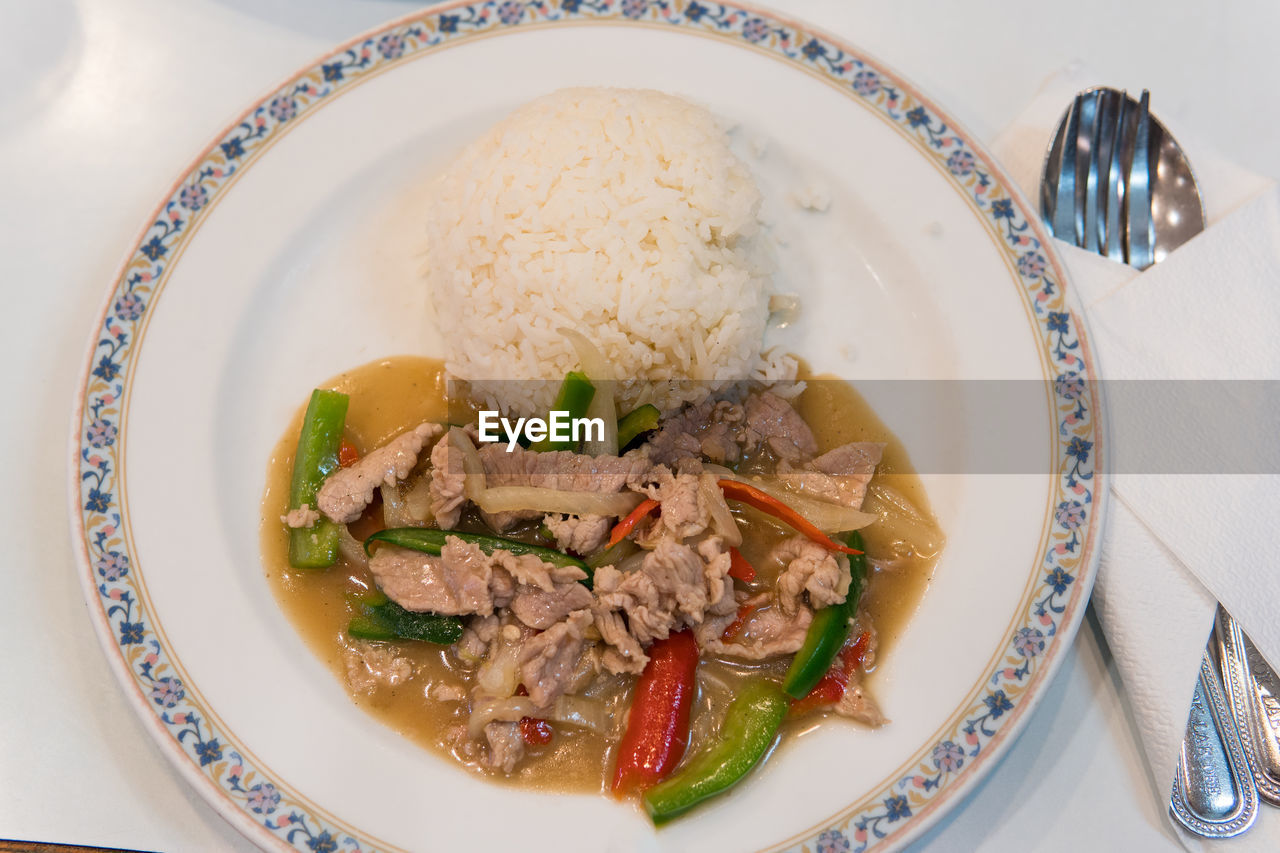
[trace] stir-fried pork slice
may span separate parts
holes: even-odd
[[[779,465],[778,475],[790,488],[857,509],[861,506],[867,487],[881,459],[885,444],[877,442],[852,442],[833,449],[797,469],[785,463]]]
[[[310,507],[306,502],[299,507],[290,511],[285,515],[281,516],[282,523],[291,528],[310,528],[321,518],[321,514]]]
[[[340,523],[348,523],[357,519],[372,500],[375,489],[382,485],[393,486],[412,471],[424,446],[442,433],[443,429],[438,423],[424,423],[392,439],[388,443],[366,455],[350,467],[339,470],[326,479],[317,496],[318,509],[329,518]]]
[[[573,612],[564,620],[527,640],[522,646],[519,655],[519,669],[522,682],[535,706],[546,708],[566,692],[574,677],[585,644],[585,631],[592,622],[591,612],[585,608]]]
[[[644,557],[638,568],[625,572],[611,566],[601,566],[595,573],[595,624],[607,646],[602,657],[602,664],[610,673],[640,672],[647,661],[643,646],[685,625],[698,626],[706,620],[717,621],[721,631],[736,611],[732,583],[727,577],[731,560],[720,537],[707,537],[693,547],[666,539],[659,542],[655,550]]]
[[[858,679],[852,679],[848,684],[843,695],[833,708],[836,713],[872,727],[880,727],[890,722],[867,692]]]
[[[703,561],[691,547],[664,539],[655,550],[645,555],[639,568],[625,573],[610,566],[602,567],[595,572],[594,582],[597,598],[601,605],[626,612],[630,632],[643,644],[667,637],[682,616],[688,616],[692,623],[702,621],[708,601]]]
[[[807,590],[813,608],[821,608],[844,601],[850,585],[850,569],[847,557],[830,551],[804,536],[794,536],[775,546],[769,558],[776,560],[786,567],[777,580],[777,601],[782,613],[789,615],[797,611],[803,604],[801,597]]]
[[[442,529],[451,529],[457,524],[466,501],[465,492],[465,476],[460,455],[451,448],[448,440],[441,440],[433,447],[430,458],[431,466],[429,493],[431,514]]]
[[[584,555],[593,553],[601,549],[607,541],[611,528],[611,520],[605,516],[589,515],[583,517],[549,514],[544,517],[544,523],[555,537],[558,549]]]
[[[668,467],[661,465],[654,466],[646,477],[642,489],[647,496],[659,502],[661,524],[645,531],[642,545],[652,547],[665,532],[666,537],[681,540],[697,536],[704,532],[710,523],[710,513],[700,489],[700,464],[694,464],[674,475]]]
[[[703,457],[717,464],[735,463],[740,457],[744,416],[743,407],[728,401],[707,400],[700,404],[687,407],[663,421],[659,429],[645,445],[645,453],[656,463],[673,464],[681,459]]]
[[[456,615],[490,612],[511,602],[515,589],[511,575],[503,569],[495,570],[494,561],[474,544],[449,536],[439,557],[393,546],[380,545],[369,561],[369,567],[379,588],[392,600],[407,610]]]
[[[730,554],[720,537],[708,537],[697,544],[696,550],[704,562],[704,580],[706,584],[708,605],[703,620],[736,614],[738,604],[734,596],[733,580],[728,576],[732,561]]]
[[[781,460],[795,464],[811,458],[817,453],[817,443],[810,428],[789,403],[773,393],[765,391],[750,396],[745,403],[745,427],[743,431],[744,449],[749,452],[764,444]]]
[[[488,746],[484,761],[487,767],[500,770],[509,775],[524,755],[524,743],[518,722],[493,721],[485,725],[484,732]]]
[[[812,618],[812,610],[802,605],[792,614],[785,614],[776,603],[771,605],[761,605],[746,617],[742,626],[730,641],[723,640],[720,633],[713,633],[711,624],[707,622],[694,631],[702,650],[749,660],[758,660],[798,651],[803,642]],[[768,602],[770,594],[765,594],[745,604],[750,607],[758,601]]]
[[[459,640],[453,647],[456,655],[468,664],[476,663],[486,655],[491,644],[497,637],[501,627],[499,618],[493,614],[485,614],[472,617],[468,622]]]
[[[485,470],[487,487],[512,486],[530,486],[572,491],[615,493],[621,491],[629,481],[637,480],[647,473],[652,464],[642,454],[630,453],[622,457],[602,455],[594,457],[569,451],[537,452],[518,447],[508,453],[505,444],[484,444],[479,451]]]
[[[371,694],[381,687],[394,687],[406,681],[412,674],[412,664],[409,659],[397,656],[393,648],[380,644],[354,641],[344,649],[344,663],[347,684],[352,691],[359,694]]]
[[[550,591],[531,586],[519,585],[510,605],[511,612],[523,623],[532,628],[542,630],[550,629],[572,612],[590,607],[593,601],[593,594],[583,585],[576,582],[556,583]]]
[[[561,585],[581,581],[587,579],[587,573],[577,566],[557,566],[544,562],[536,556],[530,554],[518,555],[502,550],[497,550],[489,557],[496,567],[500,567],[511,575],[518,584],[549,592]]]
[[[640,643],[630,632],[621,614],[598,603],[592,607],[594,623],[607,647],[602,653],[601,664],[608,671],[615,674],[638,674],[642,672],[649,659]]]
[[[647,474],[652,463],[641,453],[630,453],[624,456],[589,456],[568,451],[560,451],[541,453],[518,447],[508,453],[506,444],[485,444],[478,450],[485,470],[486,487],[517,486],[530,486],[560,490],[605,493],[618,493],[630,482],[637,482]],[[483,515],[486,524],[501,532],[520,521],[538,517],[540,512],[503,512]]]

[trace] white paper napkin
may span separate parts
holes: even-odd
[[[1272,539],[1280,528],[1280,477],[1255,475],[1179,475],[1135,473],[1122,455],[1136,435],[1112,435],[1113,497],[1093,600],[1134,713],[1159,798],[1168,800],[1198,669],[1218,601],[1222,601],[1272,664],[1280,664],[1280,575]],[[1207,230],[1144,273],[1056,241],[1087,315],[1103,379],[1280,379],[1280,190],[1274,182],[1234,166],[1170,125],[1196,172],[1206,210]],[[992,143],[996,153],[1029,198],[1036,198],[1043,160],[1053,129],[1075,93],[1100,82],[1077,64],[1052,77],[1023,114]],[[1259,826],[1241,839],[1208,843],[1178,831],[1187,849],[1277,850],[1280,821],[1263,814]],[[1204,403],[1191,385],[1182,387],[1188,408]],[[1159,113],[1158,93],[1153,93],[1153,109]]]

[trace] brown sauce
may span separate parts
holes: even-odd
[[[466,703],[438,700],[431,692],[442,684],[466,687],[468,670],[461,668],[448,649],[424,643],[397,643],[397,655],[412,661],[413,675],[395,688],[382,688],[371,697],[357,696],[352,700],[385,724],[432,751],[450,754],[471,768],[497,780],[557,791],[598,792],[607,789],[612,747],[621,729],[608,735],[567,725],[557,725],[550,745],[530,747],[510,778],[482,769],[471,753],[450,736],[467,723]],[[283,434],[269,462],[262,506],[261,544],[266,575],[281,608],[312,649],[345,685],[346,626],[354,611],[347,597],[373,585],[368,570],[341,562],[324,570],[292,569],[287,562],[288,534],[279,518],[286,512],[292,459],[302,416],[301,407]],[[323,385],[351,396],[346,425],[347,436],[360,448],[373,449],[418,422],[449,420],[442,363],[436,360],[405,356],[378,361],[344,373]],[[903,448],[848,383],[827,379],[810,384],[795,406],[814,431],[821,452],[852,440],[880,441],[888,443],[873,484],[889,484],[929,517],[927,498]],[[885,537],[874,524],[862,531],[874,567],[882,556],[895,555],[892,570],[874,569],[862,605],[879,633],[879,663],[918,604],[932,576],[936,554],[918,554]],[[710,736],[736,682],[751,674],[768,673],[780,679],[790,662],[786,657],[753,665],[705,657],[699,667],[700,698],[692,716],[692,743]],[[760,590],[771,585],[781,567],[766,564],[769,549],[793,532],[766,522],[768,517],[753,513],[740,550],[757,571]],[[617,727],[629,704],[630,678],[599,679],[587,693],[607,702]],[[806,716],[786,723],[784,733],[811,728],[822,716]],[[831,724],[854,725],[836,719]]]

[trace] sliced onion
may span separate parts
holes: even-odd
[[[473,738],[478,738],[483,732],[486,725],[492,721],[517,722],[522,718],[536,714],[537,710],[528,697],[509,697],[504,699],[493,699],[476,702],[468,721],[468,733]]]
[[[802,496],[785,488],[779,480],[772,478],[741,476],[722,466],[706,464],[703,469],[720,478],[729,479],[748,484],[786,504],[825,533],[835,533],[861,529],[876,521],[878,516],[839,504],[811,497]]]
[[[417,480],[411,489],[403,494],[405,510],[412,521],[417,524],[424,524],[432,519],[432,514],[430,508],[430,477],[424,475]]]
[[[409,514],[398,486],[383,484],[379,490],[382,498],[384,523],[389,527],[402,527],[417,526],[418,522]]]
[[[868,488],[863,504],[863,508],[877,517],[880,531],[892,539],[906,542],[916,554],[923,557],[930,557],[938,553],[945,543],[945,537],[939,528],[928,519],[901,493],[889,487],[877,484]]]
[[[607,707],[603,701],[572,695],[563,695],[556,700],[545,719],[590,729],[606,734],[610,728],[610,719]]]
[[[452,448],[460,454],[464,476],[464,493],[468,500],[476,502],[479,495],[485,491],[486,479],[485,470],[479,454],[469,436],[459,427],[451,427],[447,438],[450,442]]]
[[[351,565],[368,569],[368,558],[364,550],[362,543],[351,534],[347,525],[338,525],[338,547],[341,557]]]
[[[717,475],[704,473],[699,478],[699,489],[708,508],[710,517],[712,530],[723,538],[725,545],[732,547],[741,546],[743,539],[742,534],[730,511],[721,491],[716,482]]]
[[[476,673],[477,697],[487,699],[503,699],[513,696],[519,684],[518,661],[519,643],[505,640],[499,639],[493,652],[481,665]]]
[[[547,513],[559,513],[578,516],[595,515],[610,517],[623,517],[643,500],[643,496],[635,493],[602,493],[563,490],[526,486],[504,486],[486,489],[473,500],[481,510],[487,513],[530,510]]]
[[[619,453],[615,393],[615,376],[612,364],[608,362],[590,340],[580,333],[570,328],[562,328],[558,331],[565,336],[575,348],[583,371],[595,386],[595,393],[585,415],[589,418],[599,418],[604,425],[602,440],[591,440],[583,442],[583,452],[589,456],[615,455]]]

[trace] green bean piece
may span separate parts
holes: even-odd
[[[585,374],[579,371],[571,371],[564,377],[551,411],[567,412],[570,419],[584,418],[595,393],[595,388]],[[545,452],[559,450],[573,450],[578,443],[572,440],[562,441],[553,441],[550,437],[550,418],[548,418],[548,437],[530,444],[529,449],[538,452]]]
[[[621,418],[618,423],[618,435],[619,453],[624,452],[639,437],[644,433],[657,428],[660,417],[660,411],[654,406],[650,404],[644,404]]]
[[[776,683],[763,679],[749,681],[740,689],[728,708],[715,745],[692,758],[672,776],[647,791],[643,796],[644,807],[655,824],[661,825],[688,811],[700,803],[726,791],[747,775],[760,761],[773,744],[780,726],[787,713],[790,701]]]
[[[424,641],[442,645],[450,645],[461,637],[463,629],[461,620],[457,617],[432,613],[408,611],[385,596],[381,591],[374,589],[362,595],[349,597],[358,610],[349,623],[347,631],[352,638],[381,641],[398,639]]]
[[[851,631],[851,623],[866,585],[867,566],[865,553],[849,555],[851,582],[845,601],[816,611],[802,645],[797,652],[783,681],[783,690],[796,700],[805,698],[830,669]],[[865,551],[861,535],[855,530],[845,536],[846,544],[856,550]]]
[[[588,578],[582,582],[590,588],[592,569],[586,562],[563,552],[515,540],[495,536],[429,528],[406,527],[402,528],[392,528],[376,532],[366,539],[364,545],[366,553],[370,553],[374,542],[382,542],[434,555],[439,555],[448,537],[456,537],[464,541],[474,544],[488,555],[499,549],[517,555],[531,554],[554,566],[579,568],[585,572]]]
[[[338,457],[349,400],[348,396],[339,392],[315,389],[305,412],[294,459],[288,508],[293,511],[305,504],[316,510],[316,495],[326,478],[339,468]],[[333,565],[338,556],[339,526],[327,518],[321,518],[309,528],[290,528],[289,563],[294,568],[323,568]]]

